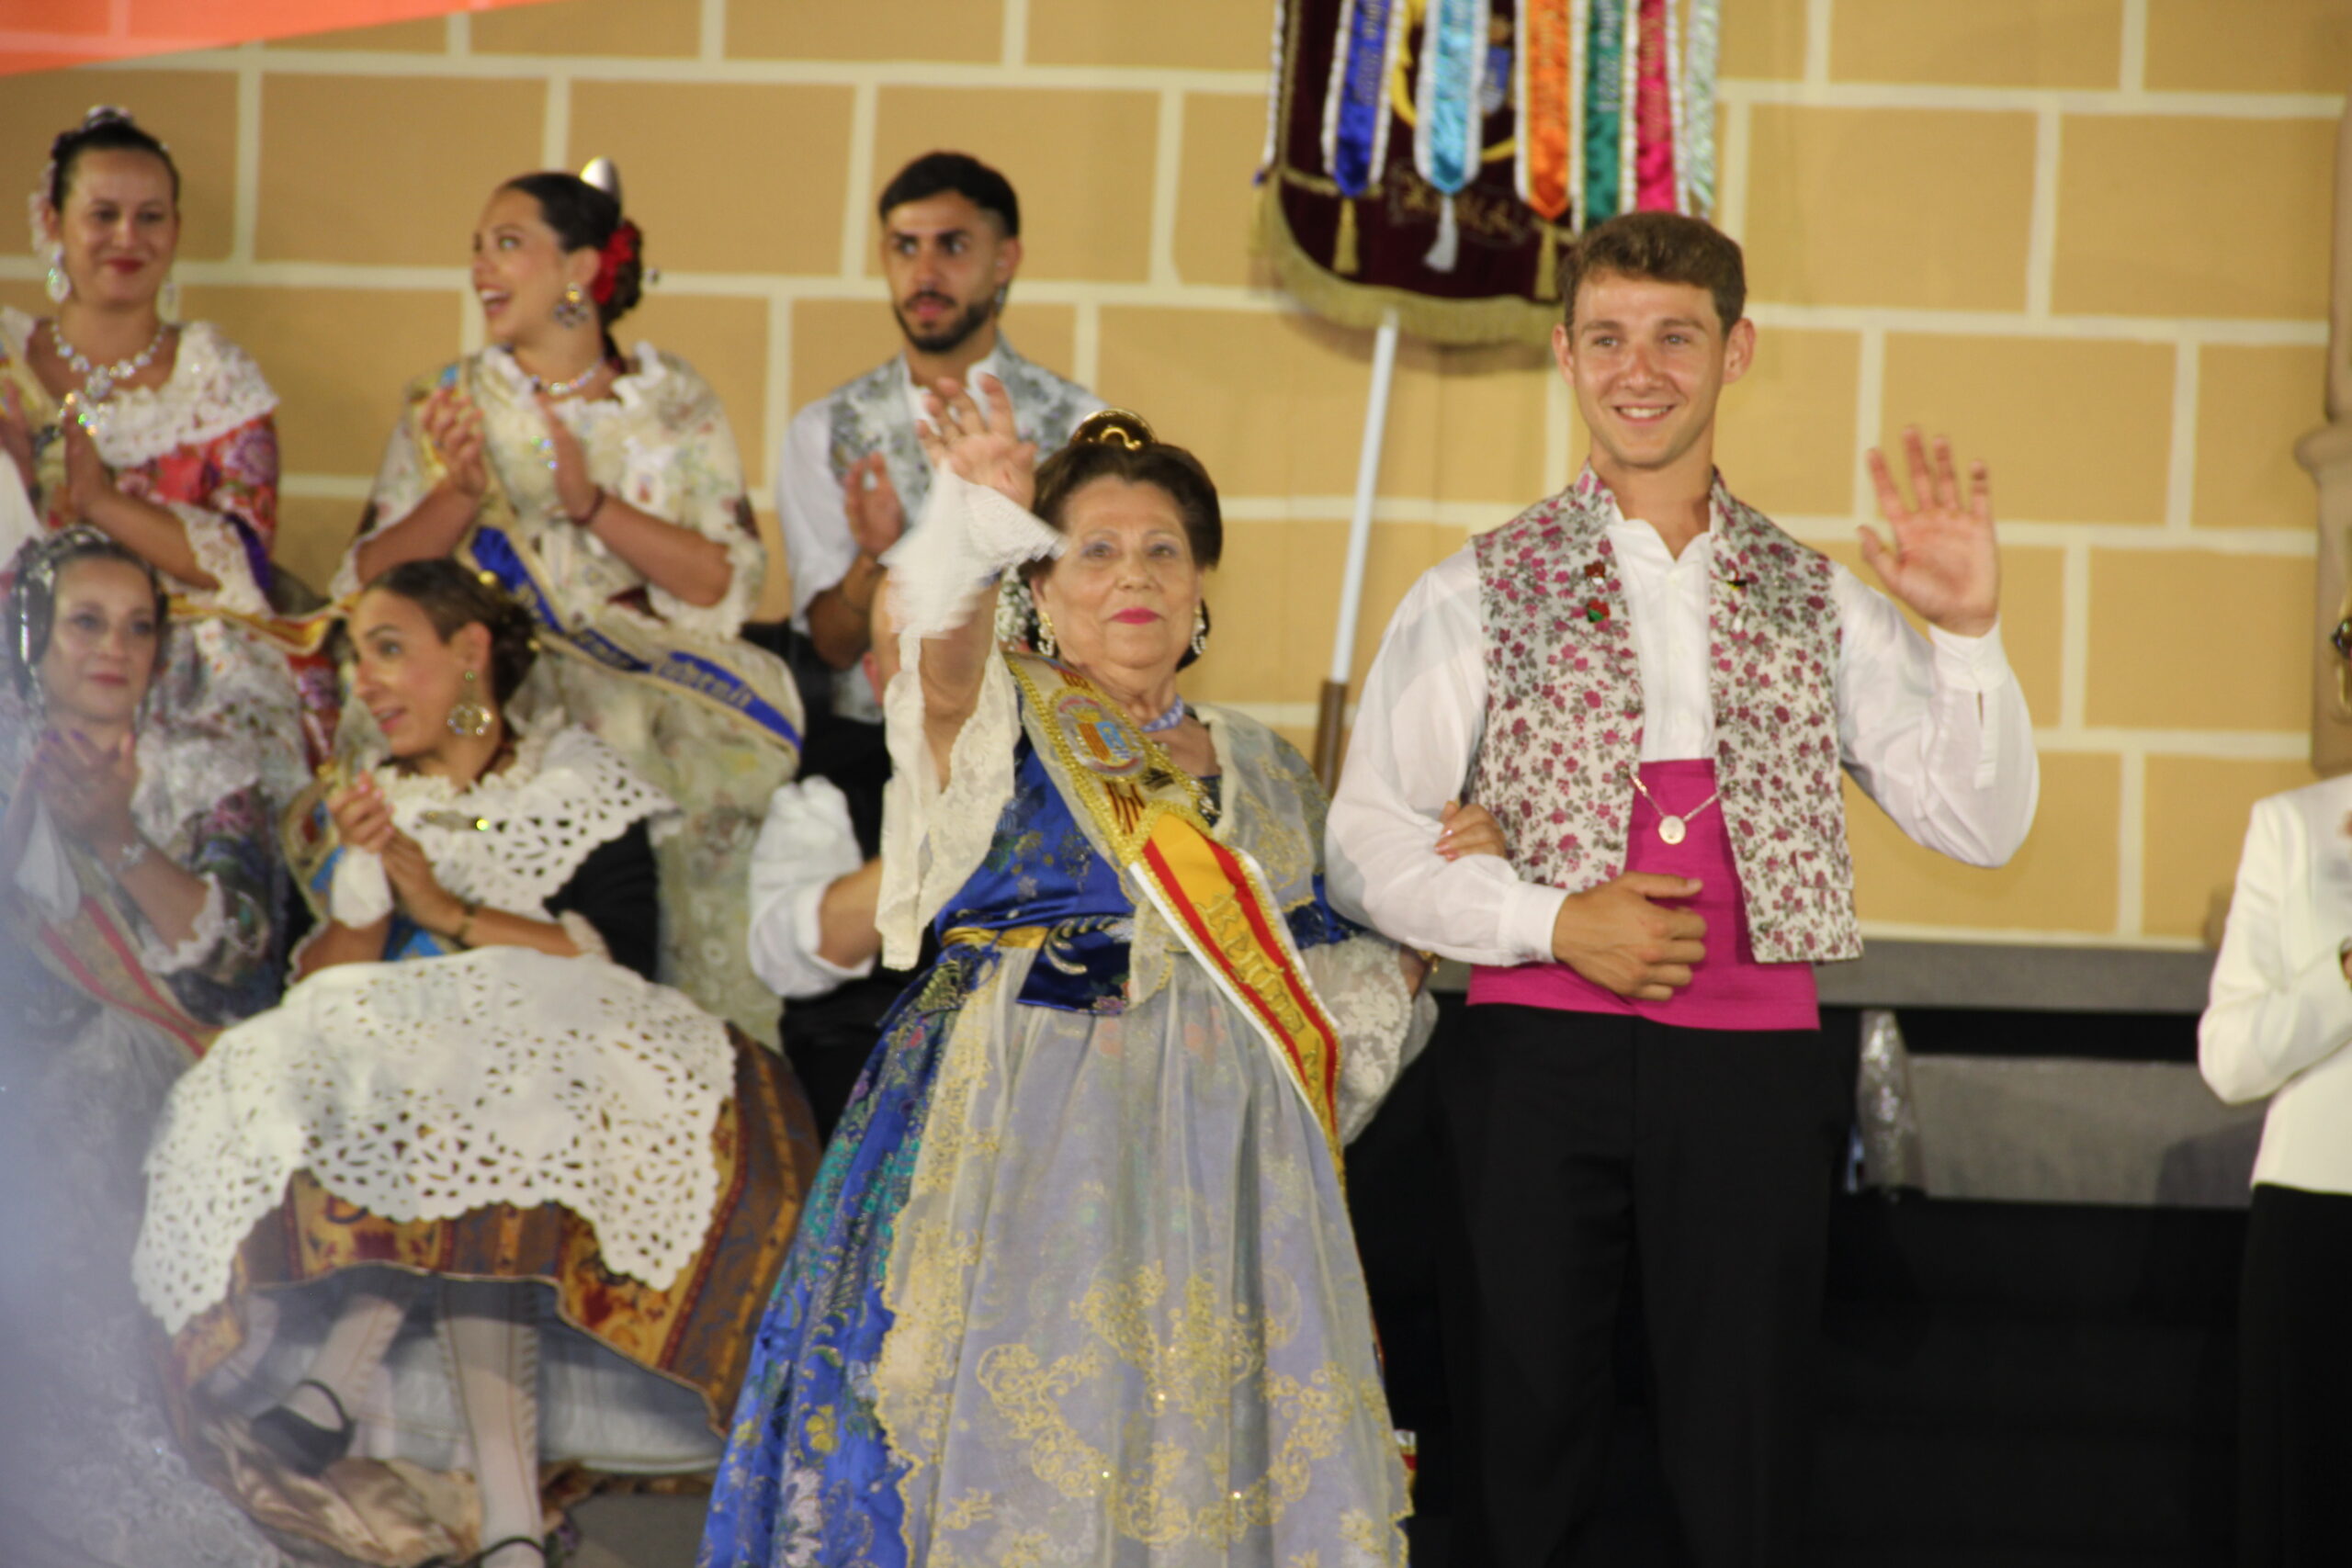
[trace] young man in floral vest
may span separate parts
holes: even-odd
[[[1829,1191],[1852,1098],[1820,1035],[1812,964],[1860,954],[1840,767],[1915,840],[1977,866],[2005,863],[2028,833],[2039,787],[2028,714],[1997,633],[1998,564],[1984,464],[1962,486],[1948,443],[1905,434],[1911,502],[1874,452],[1870,460],[1892,544],[1864,528],[1861,549],[1892,602],[1738,501],[1713,468],[1717,400],[1755,355],[1739,247],[1698,219],[1643,212],[1590,231],[1563,278],[1569,306],[1553,344],[1591,442],[1580,478],[1426,573],[1399,605],[1367,681],[1329,829],[1330,891],[1341,908],[1400,942],[1473,963],[1469,1016],[1434,1059],[1458,1223],[1446,1311],[1450,1386],[1464,1446],[1455,1557],[1495,1568],[1565,1563],[1596,1504],[1611,1412],[1615,1320],[1637,1269],[1662,1460],[1685,1548],[1699,1568],[1796,1562]],[[1442,856],[1445,802],[1483,803],[1508,832],[1511,856]],[[1914,633],[1897,603],[1930,625]]]

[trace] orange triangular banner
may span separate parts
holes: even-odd
[[[253,40],[340,30],[455,13],[492,10],[538,0],[0,0],[0,74],[20,73],[139,56],[224,47]]]

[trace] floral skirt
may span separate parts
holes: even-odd
[[[697,1562],[705,1568],[958,1568],[984,1563],[1130,1568],[1402,1564],[1407,1483],[1377,1376],[1368,1304],[1337,1178],[1314,1113],[1262,1041],[1189,962],[1146,1004],[1107,1013],[1025,1006],[1016,1000],[1034,952],[951,949],[899,1003],[820,1168],[804,1224],[757,1338]]]

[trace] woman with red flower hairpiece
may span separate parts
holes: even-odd
[[[767,1043],[776,1039],[776,998],[752,975],[743,947],[750,852],[770,795],[796,769],[802,715],[782,661],[740,639],[740,627],[760,595],[765,562],[745,495],[737,446],[714,391],[685,362],[642,344],[623,355],[610,328],[638,302],[645,276],[640,230],[623,214],[616,173],[601,158],[580,175],[550,171],[516,176],[493,191],[473,234],[472,279],[493,345],[415,383],[334,588],[345,594],[402,561],[453,555],[494,577],[533,611],[547,657],[518,700],[522,723],[567,718],[593,730],[684,808],[683,823],[657,842],[665,919],[660,977]]]

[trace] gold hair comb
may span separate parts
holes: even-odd
[[[1140,414],[1125,409],[1106,408],[1088,416],[1074,429],[1069,445],[1098,444],[1121,446],[1132,452],[1155,444],[1156,438],[1150,425]]]

